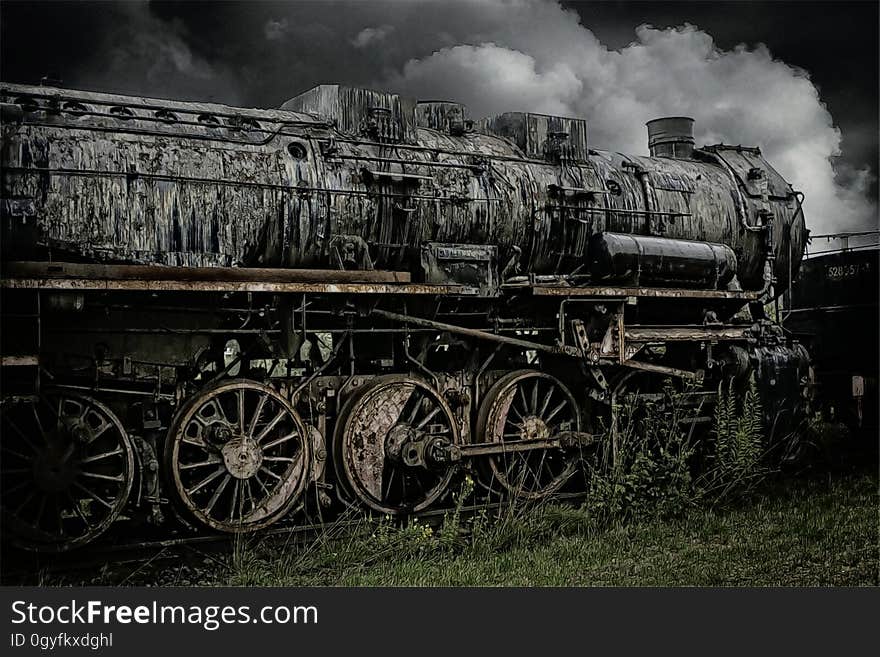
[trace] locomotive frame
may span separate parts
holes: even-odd
[[[443,500],[455,471],[478,469],[486,486],[523,498],[544,498],[570,483],[579,460],[614,423],[591,427],[599,404],[608,417],[632,372],[702,382],[708,372],[682,367],[682,362],[640,357],[651,345],[686,345],[689,359],[696,347],[717,370],[745,367],[729,355],[775,336],[770,323],[641,324],[635,311],[639,305],[680,316],[684,309],[742,305],[756,299],[759,293],[682,289],[585,287],[519,283],[502,286],[498,300],[468,294],[459,286],[413,285],[406,273],[284,270],[256,273],[174,268],[147,279],[149,269],[140,266],[8,262],[2,284],[4,304],[24,308],[28,298],[40,312],[23,319],[37,326],[38,348],[29,360],[3,359],[6,393],[10,390],[10,368],[33,377],[38,397],[74,404],[73,411],[98,415],[98,429],[109,422],[131,442],[113,471],[90,472],[95,453],[68,467],[104,477],[124,477],[126,503],[107,505],[109,489],[81,488],[106,515],[93,518],[80,509],[87,533],[76,536],[74,509],[59,510],[66,539],[33,537],[23,543],[43,549],[69,549],[97,539],[115,519],[137,506],[148,521],[163,522],[170,501],[186,522],[221,531],[253,531],[285,515],[307,487],[320,505],[356,502],[379,513],[413,514]],[[237,504],[216,489],[203,508],[188,493],[182,470],[192,466],[167,447],[184,426],[178,416],[188,408],[215,403],[218,383],[248,395],[278,397],[290,419],[311,474],[297,473],[282,502],[248,499],[247,504],[272,506],[273,512],[215,519],[203,511],[212,503]],[[109,353],[83,376],[52,377],[52,366],[38,355],[59,335],[66,341],[90,331],[122,339],[128,334],[161,336],[200,335],[213,345],[239,341],[263,358],[242,357],[248,367],[218,367],[194,377],[163,377],[161,364],[152,377],[138,369],[150,367]],[[399,407],[400,396],[421,388],[430,400],[424,414],[445,417],[445,430],[414,421],[395,443],[396,457],[407,471],[441,471],[444,475],[423,495],[384,499],[380,479],[366,473],[378,455],[365,453],[345,462],[364,428],[350,429],[352,403],[384,385],[371,407],[360,405],[361,420],[381,435],[388,413],[373,413],[374,408]],[[281,337],[281,320],[273,309],[292,306],[301,346],[328,335],[335,337],[333,352],[302,363],[306,370],[293,374],[291,358],[268,366],[272,336]],[[270,321],[253,328],[169,327],[161,321],[216,302]],[[223,481],[261,481],[278,474],[254,460],[293,457],[271,453],[273,440],[258,446],[243,441],[239,454],[244,466],[225,457]],[[510,406],[510,390],[523,394],[526,382],[546,380],[547,388],[533,387],[542,405],[526,399],[534,413],[512,439],[496,426]],[[463,349],[479,356],[456,370],[429,368],[426,350],[414,356],[409,349],[427,336],[434,347]],[[497,304],[512,307],[524,302],[536,317],[554,317],[550,323],[508,316],[486,323]],[[538,476],[510,474],[522,455],[541,454]],[[571,403],[566,425],[550,424],[557,405],[543,402],[555,394]],[[5,425],[5,461],[18,450],[10,437],[18,428]],[[391,338],[375,359],[363,358],[360,347],[371,353],[381,338]],[[697,406],[712,391],[691,392]],[[466,307],[478,321],[461,322]],[[72,436],[83,429],[75,423],[64,430]],[[6,399],[4,404],[23,403],[27,396]],[[217,450],[203,465],[219,463]],[[124,449],[122,439],[104,454]],[[98,430],[85,427],[87,443]],[[505,363],[501,370],[491,367],[495,358]],[[154,307],[154,322],[143,321]],[[283,362],[284,375],[271,371]],[[706,411],[695,422],[709,421]],[[427,425],[434,433],[418,432]]]
[[[408,516],[445,503],[459,473],[472,472],[484,498],[541,499],[583,485],[596,450],[616,456],[618,407],[628,398],[659,399],[666,380],[675,381],[691,425],[706,425],[719,384],[754,375],[767,395],[766,422],[792,421],[809,376],[806,353],[761,311],[793,274],[805,235],[800,198],[755,149],[720,145],[694,150],[689,119],[678,117],[649,123],[651,158],[591,151],[584,120],[512,112],[483,121],[479,133],[457,103],[407,101],[391,94],[326,85],[298,96],[279,110],[253,110],[8,85],[2,89],[4,118],[3,184],[4,254],[0,476],[4,525],[19,547],[54,552],[88,546],[121,521],[234,533],[295,521],[304,512],[352,506],[383,514]]]

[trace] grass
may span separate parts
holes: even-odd
[[[328,536],[305,549],[239,545],[226,568],[204,583],[239,585],[343,586],[747,586],[878,585],[878,483],[876,474],[822,476],[769,485],[747,503],[726,510],[694,509],[679,518],[599,526],[584,510],[548,505],[520,513],[509,513],[494,523],[478,521],[466,534],[457,525],[436,532],[417,524],[402,529],[383,523],[346,538]]]

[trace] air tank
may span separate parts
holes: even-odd
[[[728,246],[706,242],[614,233],[599,233],[590,238],[587,261],[594,284],[607,283],[630,286],[669,286],[711,289],[725,289],[736,286],[735,280],[737,265],[735,254]]]

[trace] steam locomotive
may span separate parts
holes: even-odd
[[[300,509],[354,506],[385,514],[412,514],[444,503],[458,473],[471,471],[487,497],[542,499],[583,483],[585,451],[615,442],[615,411],[625,399],[655,397],[671,381],[694,410],[687,421],[702,424],[720,384],[753,376],[765,392],[768,423],[796,414],[808,369],[807,355],[764,312],[798,273],[806,238],[801,195],[753,148],[720,144],[695,148],[692,118],[662,118],[647,123],[650,157],[592,150],[583,119],[517,112],[472,121],[464,105],[335,85],[318,86],[271,111],[2,83],[2,458],[0,462],[4,532],[22,547],[60,552],[90,544],[123,520],[223,532],[249,532],[297,518]]]

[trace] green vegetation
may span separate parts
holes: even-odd
[[[548,586],[647,585],[651,586],[878,585],[877,480],[876,475],[851,475],[832,478],[824,477],[765,486],[745,505],[720,511],[699,507],[671,520],[640,520],[600,525],[583,509],[549,505],[508,514],[490,523],[480,516],[452,547],[444,536],[451,524],[435,532],[419,523],[400,528],[386,522],[371,531],[312,545],[304,549],[240,548],[215,583],[236,585],[445,586]]]

